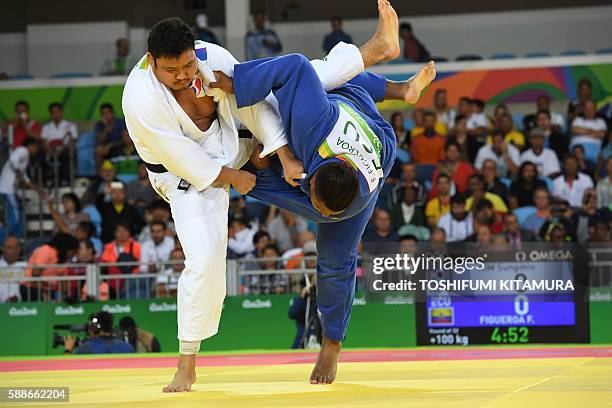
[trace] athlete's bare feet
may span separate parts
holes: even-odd
[[[424,88],[428,86],[432,82],[436,75],[435,65],[433,61],[430,61],[415,75],[411,78],[405,81],[398,82],[386,80],[386,92],[385,99],[393,99],[402,100],[408,103],[413,104],[417,102]]]
[[[341,350],[341,341],[334,341],[324,336],[322,346],[315,365],[311,374],[310,379],[310,384],[331,384],[334,382],[336,375],[338,358]]]
[[[365,68],[383,61],[396,59],[400,55],[399,36],[398,37],[399,26],[397,14],[391,5],[388,0],[378,0],[378,6],[379,18],[377,28],[374,34],[370,40],[359,49],[363,59]]]
[[[196,372],[195,368],[196,362],[196,355],[180,355],[177,371],[172,381],[167,386],[163,388],[163,393],[178,392],[190,392],[192,384],[196,383]]]

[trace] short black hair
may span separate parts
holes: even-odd
[[[112,314],[106,311],[100,311],[90,316],[90,324],[94,330],[94,331],[99,332],[111,333],[113,330],[113,318]]]
[[[460,193],[455,193],[451,198],[451,204],[465,204],[466,200],[465,196],[464,195]]]
[[[195,49],[195,35],[190,26],[178,17],[171,17],[159,21],[151,30],[149,34],[147,43],[148,47],[148,52],[152,55],[154,59],[162,57],[177,58],[186,51]]]
[[[159,220],[155,220],[150,223],[151,227],[155,226],[153,225],[157,225],[161,226],[163,231],[166,231],[167,227],[167,224],[163,221]]]
[[[62,195],[62,200],[65,199],[72,201],[75,207],[75,212],[80,213],[82,208],[80,200],[76,194],[72,192],[69,192]]]
[[[18,106],[25,106],[29,111],[30,107],[30,106],[28,102],[24,100],[20,100],[16,102],[14,106],[16,110]]]
[[[485,103],[483,100],[479,99],[471,99],[470,103],[480,108],[480,109],[484,109]]]
[[[348,208],[356,196],[359,188],[359,182],[354,170],[349,164],[342,162],[334,162],[320,166],[316,171],[316,177],[314,183],[314,189],[317,199],[321,201],[330,211],[337,212],[343,211]]]
[[[331,19],[331,21],[338,21],[342,22],[342,17],[341,17],[338,15],[334,16]]]
[[[463,114],[457,114],[455,117],[455,124],[460,121],[465,120],[467,120],[467,116]]]
[[[538,112],[536,114],[536,118],[541,115],[546,115],[550,120],[551,116],[551,115],[549,111],[547,110],[538,110]]]
[[[50,111],[54,108],[60,108],[58,109],[63,110],[63,107],[61,103],[57,102],[53,102],[48,105],[48,111]]]
[[[406,22],[400,24],[399,29],[400,32],[404,31],[408,31],[408,32],[412,33],[412,26],[410,23]]]
[[[481,211],[485,209],[494,209],[492,202],[487,199],[482,199],[478,201],[478,202],[475,206],[475,211]]]
[[[459,98],[459,102],[465,102],[469,104],[473,102],[472,101],[469,97],[463,96]]]
[[[254,234],[253,239],[253,245],[257,244],[257,242],[264,237],[267,237],[270,241],[271,237],[270,234],[268,232],[261,230],[258,231],[258,232]]]
[[[100,111],[104,110],[105,109],[109,109],[113,112],[114,112],[114,108],[112,104],[108,102],[107,102],[100,104]]]
[[[25,147],[27,147],[30,145],[37,145],[39,144],[38,140],[30,136],[29,136],[25,138],[22,145]]]
[[[96,229],[95,224],[94,224],[90,221],[82,221],[78,223],[78,228],[80,228],[88,237],[89,238],[93,237],[95,235]]]

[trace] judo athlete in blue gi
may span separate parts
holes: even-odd
[[[263,100],[272,92],[278,102],[278,108],[290,148],[298,159],[303,162],[306,176],[300,180],[297,187],[289,185],[284,179],[279,169],[272,166],[258,170],[256,186],[248,195],[298,214],[317,224],[317,300],[324,333],[323,347],[311,378],[311,382],[326,384],[333,382],[341,342],[346,334],[355,291],[357,251],[358,243],[373,212],[385,178],[389,174],[396,157],[396,137],[392,128],[379,113],[375,105],[389,95],[389,83],[383,76],[364,72],[333,91],[325,92],[314,68],[303,55],[294,54],[285,56],[252,61],[234,66],[234,79],[216,80],[220,83],[231,81],[238,107],[249,106]],[[413,80],[422,90],[436,75],[431,61]]]

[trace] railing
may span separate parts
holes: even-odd
[[[25,267],[8,267],[0,268],[0,285],[13,285],[12,293],[19,293],[22,301],[74,301],[119,299],[123,300],[144,299],[175,296],[180,273],[179,268],[170,272],[173,265],[183,265],[183,260],[145,263],[136,261],[132,262],[73,264],[34,265]],[[307,266],[309,262],[316,261],[316,256],[289,259],[280,257],[270,258],[227,259],[226,282],[228,296],[292,293],[299,293],[304,284],[309,286],[316,269]],[[612,288],[612,247],[610,248],[591,248],[590,277],[590,288]],[[31,270],[36,275],[38,271],[48,271],[59,270],[59,276],[25,276],[25,270]],[[160,272],[154,273],[141,273],[140,268],[153,266]],[[133,273],[111,273],[122,267],[131,269]],[[364,277],[357,276],[358,287],[364,284]],[[260,267],[274,264],[275,269]],[[294,267],[288,268],[287,263],[292,263]]]

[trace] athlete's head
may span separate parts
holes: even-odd
[[[359,182],[354,170],[350,165],[343,162],[333,162],[320,166],[315,172],[310,181],[310,199],[315,209],[325,216],[330,216],[339,214],[348,208],[356,196],[359,188]]]
[[[153,68],[156,78],[170,89],[178,91],[187,88],[197,73],[197,61],[195,51],[195,37],[190,27],[177,16],[160,20],[151,30],[148,37],[148,48],[147,59]]]

